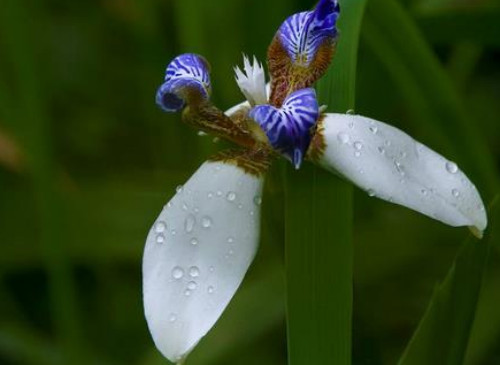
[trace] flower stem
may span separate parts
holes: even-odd
[[[291,166],[287,170],[285,184],[285,239],[287,328],[289,365],[313,364],[351,365],[351,339],[353,255],[352,234],[352,186],[315,166],[305,166],[299,171],[293,171]],[[341,4],[341,13],[339,25],[341,35],[334,62],[329,72],[318,85],[318,96],[320,104],[328,104],[330,112],[345,112],[354,107],[354,95],[357,52],[360,26],[365,4],[365,0],[343,0]]]

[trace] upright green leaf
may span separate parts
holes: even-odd
[[[287,168],[285,187],[286,192],[285,205],[285,244],[287,292],[287,321],[289,364],[295,365],[310,364],[326,364],[351,365],[352,275],[353,246],[352,241],[352,186],[317,167],[305,166],[299,171],[294,171],[291,167]],[[320,103],[328,104],[330,111],[344,112],[354,107],[354,90],[359,30],[364,9],[365,1],[345,0],[340,3],[342,9],[339,24],[341,35],[337,52],[331,70],[320,83],[318,96]]]
[[[469,237],[459,252],[443,283],[438,286],[433,296],[425,314],[412,338],[398,365],[415,365],[428,364],[459,365],[464,363],[464,361],[478,302],[486,260],[490,244],[490,229],[483,240],[479,241]]]

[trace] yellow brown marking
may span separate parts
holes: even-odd
[[[316,163],[320,161],[324,154],[327,146],[326,141],[324,137],[324,120],[327,114],[321,114],[316,125],[316,129],[313,133],[313,137],[311,141],[310,145],[306,154],[306,159]]]
[[[208,161],[221,162],[228,164],[232,164],[241,168],[247,173],[260,178],[264,176],[270,166],[272,159],[277,156],[274,152],[266,147],[256,149],[236,150],[229,150],[223,151],[211,157]]]
[[[268,49],[268,66],[271,77],[271,89],[270,104],[276,107],[281,107],[284,101],[289,94],[300,89],[311,87],[326,71],[334,55],[336,48],[336,40],[326,39],[318,49],[311,63],[307,65],[304,56],[298,55],[297,59],[292,61],[282,44],[278,36],[275,36]]]
[[[207,101],[202,103],[187,106],[183,111],[182,118],[185,123],[199,130],[233,142],[243,147],[252,148],[256,143],[252,133],[242,121],[236,122],[210,103]]]

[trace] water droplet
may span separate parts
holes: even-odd
[[[458,172],[458,167],[454,162],[448,161],[446,164],[446,169],[449,173],[454,174]]]
[[[383,155],[385,154],[385,148],[381,146],[379,146],[378,149],[379,153]]]
[[[188,289],[193,290],[195,290],[197,287],[197,283],[194,281],[190,281],[187,285]]]
[[[208,294],[213,294],[214,292],[214,287],[212,286],[208,286],[207,290]]]
[[[403,158],[404,158],[408,155],[407,154],[405,151],[401,151],[400,153],[400,157]]]
[[[349,135],[347,133],[341,132],[340,132],[337,137],[339,142],[343,144],[347,144],[349,141]]]
[[[214,266],[210,266],[209,269],[210,272],[214,272],[215,270]]]
[[[202,218],[202,226],[205,228],[210,228],[212,224],[212,221],[210,217],[206,216]]]
[[[253,210],[252,209],[249,213],[251,217],[252,216],[255,214]]]
[[[195,217],[191,214],[190,214],[186,217],[184,227],[186,232],[188,233],[192,232],[196,223],[196,221]]]
[[[175,236],[177,232],[175,231],[177,230],[173,229],[171,230],[171,234]]]
[[[196,207],[192,210],[196,213],[200,212],[199,211],[199,208]]]
[[[402,176],[406,175],[405,174],[403,167],[403,165],[398,161],[394,161],[394,164],[398,173]]]
[[[243,208],[243,204],[239,203],[241,204],[238,204],[238,209],[242,209]]]
[[[383,143],[388,147],[391,146],[391,141],[387,140]]]
[[[173,278],[176,279],[181,279],[184,275],[184,271],[181,267],[177,266],[173,268],[171,273]]]
[[[218,143],[220,140],[220,138],[216,137],[214,137],[212,141],[214,142],[212,143]]]
[[[373,189],[369,189],[368,191],[368,195],[371,197],[374,197],[376,194],[374,190]]]
[[[346,114],[353,115],[355,114],[355,110],[353,109],[348,109],[346,112]]]
[[[233,201],[236,199],[236,193],[231,191],[232,192],[228,192],[228,194],[226,196],[227,200],[232,202]]]
[[[194,246],[198,244],[199,242],[197,238],[192,238],[190,241],[191,245],[195,245]]]
[[[176,192],[179,193],[181,193],[183,191],[183,187],[182,185],[178,185],[176,188]]]
[[[158,234],[156,237],[156,243],[160,244],[164,242],[165,240],[165,238],[163,234]]]
[[[190,296],[191,294],[191,290],[187,289],[184,291],[184,295],[186,296]]]
[[[155,232],[157,233],[161,233],[165,231],[166,227],[166,223],[162,221],[158,221],[155,226]]]
[[[370,126],[369,129],[373,134],[376,134],[378,131],[378,127],[376,126]]]
[[[177,317],[175,313],[171,313],[169,317],[169,322],[175,322],[177,319]]]
[[[262,200],[261,196],[257,195],[256,195],[253,200],[255,205],[260,206],[262,204]]]
[[[354,148],[359,151],[360,150],[364,147],[363,146],[362,142],[357,141],[357,142],[354,143]]]
[[[232,237],[228,237],[227,242],[230,243],[234,243],[234,238]]]
[[[457,196],[458,198],[460,194],[458,190],[456,189],[452,189],[452,195],[457,198]]]
[[[197,134],[198,136],[202,137],[207,135],[208,134],[202,131],[198,131]]]
[[[427,190],[426,189],[422,189],[421,192],[422,195],[426,196],[427,194]]]
[[[185,212],[186,211],[188,210],[188,207],[186,203],[183,203],[182,208]]]
[[[362,152],[357,151],[354,153],[355,157],[360,157],[361,153]]]
[[[213,198],[213,193],[211,192],[210,191],[207,195],[207,196],[209,199]]]
[[[198,277],[200,275],[200,271],[198,267],[196,266],[191,266],[189,269],[189,275],[192,277]]]
[[[221,197],[223,195],[222,191],[218,190],[220,191],[217,191],[216,195],[219,197]]]
[[[168,207],[166,208],[168,208],[172,207],[172,203],[169,201],[166,206]]]

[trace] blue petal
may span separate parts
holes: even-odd
[[[315,125],[319,115],[319,110],[314,89],[309,88],[299,90],[289,95],[285,100],[281,108],[277,108],[270,105],[261,105],[254,108],[250,111],[249,116],[258,123],[265,132],[272,146],[283,154],[293,163],[296,168],[299,168],[311,141],[311,128]]]
[[[175,58],[167,67],[165,77],[165,81],[158,90],[156,96],[156,102],[164,111],[171,112],[179,111],[189,102],[190,98],[196,98],[196,100],[208,100],[211,90],[208,62],[201,56],[194,54],[184,54]]]
[[[337,35],[336,23],[340,12],[340,8],[336,0],[320,0],[316,7],[313,11],[299,13],[291,16],[281,25],[278,32],[279,38],[283,46],[291,59],[293,63],[306,67],[310,65],[314,58],[319,48],[323,45],[325,41],[333,41]]]

